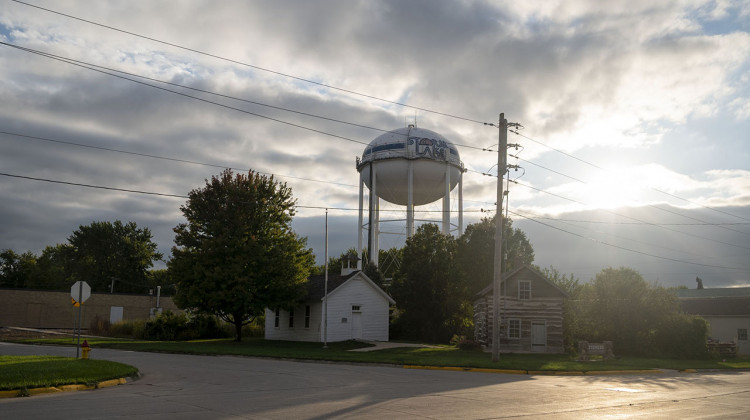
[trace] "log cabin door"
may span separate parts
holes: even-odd
[[[531,336],[532,352],[545,352],[546,350],[547,339],[546,328],[546,321],[532,321],[531,330]]]

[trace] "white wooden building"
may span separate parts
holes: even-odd
[[[676,293],[683,312],[700,316],[709,322],[709,336],[714,340],[727,343],[731,342],[736,343],[738,354],[750,355],[750,341],[747,336],[750,329],[750,287],[738,287],[736,288],[677,289]]]
[[[286,340],[293,341],[332,342],[356,339],[374,341],[389,341],[389,306],[395,304],[394,300],[363,273],[359,270],[347,274],[337,275],[329,274],[327,303],[328,315],[327,328],[324,328],[324,276],[313,276],[308,279],[308,295],[296,306],[290,310],[267,308],[265,314],[265,338],[269,340]]]

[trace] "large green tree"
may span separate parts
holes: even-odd
[[[496,217],[482,219],[480,222],[468,225],[463,235],[459,238],[456,259],[457,266],[466,283],[468,299],[492,282],[494,273],[494,261]],[[512,226],[512,220],[503,217],[503,257],[501,261],[501,273],[507,273],[526,264],[531,264],[534,260],[534,251],[524,232]]]
[[[464,302],[461,298],[463,285],[456,273],[454,262],[456,247],[456,241],[452,236],[443,234],[435,224],[426,224],[419,227],[413,236],[407,239],[400,268],[394,279],[390,292],[396,301],[399,313],[396,328],[406,338],[436,342],[447,342],[453,334],[460,333],[460,324],[464,317],[461,310]]]
[[[213,314],[235,326],[236,340],[241,341],[241,328],[264,313],[264,308],[291,307],[302,296],[307,278],[314,266],[312,251],[306,247],[306,240],[295,234],[290,226],[296,208],[291,189],[273,179],[250,171],[247,175],[234,173],[228,169],[207,181],[204,187],[190,192],[188,202],[180,208],[188,222],[175,227],[175,245],[168,267],[177,285],[176,302],[180,307]]]
[[[89,225],[80,227],[67,239],[71,247],[71,271],[75,280],[85,280],[91,287],[92,291],[109,292],[114,280],[114,291],[144,293],[148,288],[148,271],[155,261],[162,259],[162,254],[157,251],[157,246],[152,240],[152,234],[148,228],[139,228],[135,222],[122,223],[118,220],[114,222],[93,222]]]
[[[584,285],[579,298],[575,302],[580,319],[576,326],[579,337],[595,341],[610,340],[614,341],[615,353],[646,356],[699,357],[705,354],[707,331],[707,327],[704,320],[680,313],[676,295],[672,292],[656,284],[648,284],[639,273],[631,268],[621,267],[603,269],[592,282]]]
[[[74,251],[71,245],[67,244],[59,244],[54,246],[47,246],[43,251],[41,255],[37,257],[35,268],[31,274],[29,280],[29,288],[48,290],[68,290],[72,283],[70,278],[71,274],[71,269],[74,262]]]
[[[9,248],[0,252],[0,287],[17,288],[28,288],[30,279],[36,265],[36,257],[31,251],[19,254]]]

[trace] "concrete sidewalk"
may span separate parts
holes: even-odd
[[[407,343],[388,341],[389,342],[380,341],[376,341],[356,340],[360,342],[372,345],[371,347],[367,347],[350,350],[348,351],[357,352],[367,352],[380,350],[393,348],[408,347],[433,348],[437,348],[439,346],[425,345],[426,344]]]

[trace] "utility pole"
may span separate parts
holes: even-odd
[[[499,134],[498,157],[498,174],[496,192],[496,221],[495,244],[494,262],[493,271],[493,290],[492,357],[492,362],[497,362],[499,358],[500,332],[500,293],[502,273],[501,274],[503,220],[502,219],[502,213],[504,194],[503,181],[507,163],[507,121],[504,116],[504,113],[500,113],[498,125]]]
[[[508,168],[507,161],[507,150],[508,148],[507,137],[508,126],[512,126],[517,128],[521,126],[519,123],[508,123],[504,116],[504,113],[500,113],[498,125],[499,134],[498,155],[498,176],[497,181],[495,247],[493,271],[493,297],[492,338],[492,361],[496,363],[499,359],[500,335],[500,305],[502,274],[502,262],[503,252],[502,248],[503,238],[503,202],[506,193],[503,186],[504,176]]]

